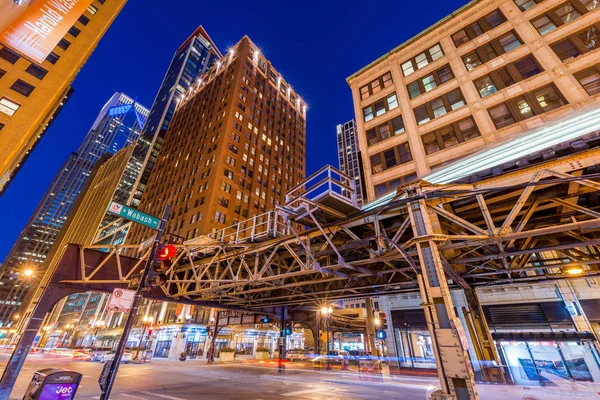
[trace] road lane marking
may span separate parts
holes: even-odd
[[[146,398],[133,395],[122,393],[119,395],[135,399],[147,400]]]
[[[165,395],[152,392],[142,391],[140,393],[152,396],[155,396],[171,400],[187,400],[182,398]]]
[[[315,388],[311,389],[303,390],[291,392],[281,394],[281,396],[289,397],[319,392],[327,390],[326,388]]]

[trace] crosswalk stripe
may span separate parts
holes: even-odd
[[[187,400],[182,398],[171,396],[165,395],[157,393],[142,391],[140,393],[152,396],[154,396],[171,400]]]

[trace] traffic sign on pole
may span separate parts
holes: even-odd
[[[118,288],[115,288],[110,298],[109,302],[107,306],[107,310],[112,311],[125,312],[129,312],[136,292],[134,290],[130,290]]]
[[[133,221],[149,227],[153,229],[158,229],[161,221],[160,219],[150,215],[141,212],[133,208],[126,206],[120,204],[113,201],[109,204],[108,212],[124,218],[125,219]]]

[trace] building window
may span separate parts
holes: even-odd
[[[467,118],[434,131],[424,134],[421,138],[427,155],[429,155],[441,150],[452,147],[456,145],[478,137],[481,135],[472,117]]]
[[[27,97],[31,94],[35,87],[22,80],[18,79],[11,87],[12,90],[26,97]]]
[[[483,64],[501,55],[517,48],[523,44],[514,31],[511,31],[498,38],[493,39],[489,42],[477,48],[473,51],[463,56],[462,58],[466,68],[470,71]]]
[[[496,92],[512,85],[515,83],[536,75],[543,71],[541,67],[533,56],[529,55],[504,67],[494,70],[489,74],[475,80],[474,83],[481,97],[485,97]]]
[[[528,10],[538,4],[542,2],[544,0],[514,0],[515,4],[519,7],[521,11],[525,11]]]
[[[411,173],[411,174],[403,176],[375,186],[375,194],[377,199],[393,191],[396,191],[399,186],[409,183],[418,179],[416,173]]]
[[[401,64],[401,68],[404,76],[408,76],[415,71],[424,67],[430,63],[438,59],[444,55],[443,51],[439,43],[428,49],[428,50]]]
[[[580,17],[583,14],[585,14],[597,7],[597,2],[588,0],[572,0],[550,10],[541,16],[534,19],[531,22],[541,35],[544,35],[549,32]]]
[[[68,31],[68,32],[71,36],[76,37],[81,33],[80,29],[79,29],[74,26],[72,26]]]
[[[217,211],[215,214],[215,220],[220,223],[223,224],[227,223],[226,222],[226,214]]]
[[[408,85],[407,86],[408,92],[411,99],[416,97],[424,93],[434,89],[443,84],[455,78],[449,65],[446,65],[441,68],[435,71],[431,74],[424,77]]]
[[[89,5],[91,6],[88,6],[87,11],[91,13],[89,14],[95,15],[97,13],[98,9],[98,8],[93,5]]]
[[[565,62],[582,54],[584,54],[600,47],[600,42],[598,33],[600,30],[600,24],[596,25],[593,25],[573,34],[562,40],[551,45],[552,49],[563,62]]]
[[[34,64],[31,64],[26,70],[26,72],[35,77],[41,80],[45,77],[48,72],[47,70]]]
[[[52,52],[47,56],[46,60],[52,64],[57,64],[55,63],[59,60],[60,56],[53,52]]]
[[[4,113],[10,116],[14,115],[19,108],[20,108],[20,104],[14,102],[10,100],[5,97],[1,97],[3,98],[0,98],[0,112]]]
[[[0,49],[0,58],[1,58],[7,61],[12,64],[15,64],[16,62],[20,57],[20,56],[11,50],[5,47],[4,47]]]
[[[68,49],[71,43],[65,39],[61,39],[57,45],[60,48],[64,50]]]
[[[367,122],[375,118],[373,114],[375,110],[375,116],[380,116],[393,109],[398,107],[398,103],[395,91],[388,96],[377,101],[372,105],[364,108],[363,113],[364,121]]]
[[[423,124],[433,119],[444,115],[466,105],[460,89],[456,89],[423,105],[414,109],[415,116],[418,124],[419,125]]]
[[[401,134],[405,131],[402,116],[398,116],[387,122],[369,130],[366,132],[368,144],[369,146],[380,142],[387,139],[392,136]]]
[[[590,96],[600,93],[600,65],[596,65],[596,66],[580,71],[575,74],[574,75],[579,82],[586,91]]]
[[[385,150],[370,157],[371,161],[371,168],[372,174],[376,174],[399,165],[412,161],[412,154],[411,154],[408,142],[406,142]]]
[[[0,132],[5,126],[5,124],[1,123],[0,124]]]
[[[363,100],[379,92],[385,88],[391,86],[393,83],[391,72],[387,72],[387,73],[383,75],[366,85],[360,88],[360,92],[361,100]]]
[[[492,107],[488,111],[496,128],[500,129],[531,117],[542,114],[567,104],[567,102],[554,85],[548,85],[516,97],[496,106]]]
[[[0,70],[0,78],[2,78],[6,73],[7,72],[1,69]]]
[[[455,33],[451,36],[456,47],[459,47],[464,44],[490,30],[500,25],[507,20],[498,8],[485,17],[481,18]]]
[[[86,16],[82,14],[79,18],[78,20],[81,24],[85,26],[89,23],[90,19]]]

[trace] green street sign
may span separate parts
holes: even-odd
[[[150,215],[141,212],[135,209],[120,204],[113,201],[111,202],[109,207],[108,212],[119,216],[131,221],[136,222],[149,227],[153,229],[158,229],[160,224],[160,219]]]

